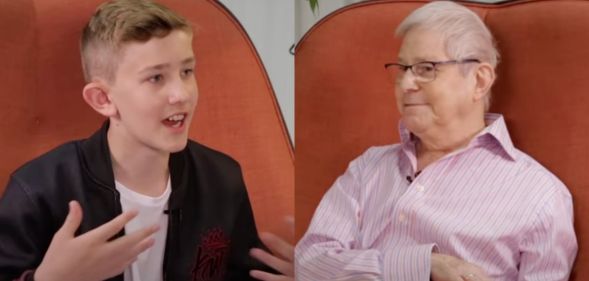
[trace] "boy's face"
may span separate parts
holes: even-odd
[[[123,45],[114,81],[109,84],[108,96],[117,110],[117,115],[110,117],[112,133],[118,134],[117,138],[123,140],[128,145],[144,147],[160,152],[172,153],[182,150],[186,145],[191,121],[198,96],[197,84],[194,75],[195,61],[192,48],[192,34],[181,30],[176,30],[169,33],[166,37],[160,38],[155,37],[146,42],[130,42]]]

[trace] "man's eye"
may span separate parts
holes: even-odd
[[[417,65],[415,68],[417,73],[422,74],[432,72],[436,69],[431,65]]]
[[[163,80],[163,75],[159,74],[155,75],[154,75],[149,78],[148,81],[152,83],[157,83]]]

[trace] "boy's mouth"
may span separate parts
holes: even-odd
[[[165,126],[174,128],[178,128],[182,127],[186,118],[187,114],[185,113],[178,113],[180,114],[175,114],[167,118],[162,120],[162,122]]]

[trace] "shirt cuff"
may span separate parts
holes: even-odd
[[[435,244],[427,244],[423,245],[413,246],[399,248],[395,248],[385,253],[383,261],[383,277],[385,281],[402,280],[429,281],[431,273],[431,257],[432,251],[437,251],[437,248]]]

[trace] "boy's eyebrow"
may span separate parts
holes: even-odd
[[[190,57],[185,59],[180,63],[183,64],[188,64],[193,63],[195,62],[195,58],[194,57]]]
[[[151,66],[146,67],[139,71],[139,73],[141,73],[153,70],[161,70],[169,67],[170,65],[170,63],[162,63],[164,64],[159,64]],[[190,64],[195,62],[195,58],[194,57],[190,57],[181,61],[181,65],[183,65]]]

